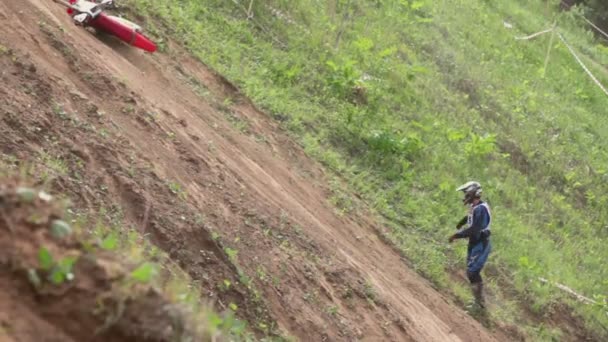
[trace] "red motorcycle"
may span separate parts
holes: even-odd
[[[96,0],[92,1],[82,0],[52,0],[55,2],[67,7],[67,11],[72,17],[76,25],[87,27],[92,27],[100,31],[110,34],[131,45],[149,52],[155,52],[157,48],[155,43],[142,34],[142,27],[125,19],[103,13],[105,9],[115,6],[112,0]]]

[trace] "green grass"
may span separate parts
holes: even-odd
[[[488,266],[502,271],[500,279],[489,278],[490,292],[517,306],[497,310],[497,315],[507,315],[533,338],[560,336],[559,327],[533,328],[523,317],[524,306],[540,312],[561,301],[573,306],[593,331],[605,334],[608,318],[605,305],[587,306],[575,303],[560,291],[538,281],[539,276],[566,285],[587,296],[601,300],[608,291],[607,241],[608,167],[608,121],[604,119],[607,98],[585,74],[562,43],[548,34],[526,42],[513,38],[541,31],[556,22],[560,33],[581,54],[602,83],[608,84],[607,72],[600,66],[608,62],[608,48],[598,43],[576,13],[558,13],[556,1],[443,0],[363,1],[252,1],[253,19],[247,19],[245,3],[220,0],[167,2],[159,0],[132,0],[128,1],[156,20],[149,22],[157,39],[166,35],[186,43],[193,54],[232,81],[295,136],[308,153],[344,179],[387,221],[392,241],[410,258],[415,268],[441,287],[462,297],[462,289],[450,282],[447,273],[463,268],[464,244],[448,245],[445,240],[463,212],[455,187],[473,178],[483,184],[494,214],[494,251]],[[341,193],[332,200],[339,206],[347,202]],[[515,26],[506,29],[504,21]]]

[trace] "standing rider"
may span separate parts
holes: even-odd
[[[456,191],[463,191],[464,195],[463,201],[465,205],[469,205],[469,214],[462,219],[457,225],[457,229],[465,228],[460,230],[449,238],[450,243],[459,238],[469,238],[467,254],[467,276],[471,284],[475,301],[481,308],[485,308],[481,271],[484,266],[491,251],[490,234],[491,215],[489,207],[487,203],[481,200],[482,189],[480,184],[474,181],[470,181],[459,187]]]

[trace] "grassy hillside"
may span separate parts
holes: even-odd
[[[608,289],[607,209],[608,122],[604,116],[608,98],[586,75],[557,36],[549,34],[525,41],[513,38],[540,31],[557,22],[557,30],[580,54],[601,82],[608,83],[602,64],[608,63],[608,49],[599,44],[576,12],[558,13],[558,1],[426,1],[422,0],[378,1],[335,0],[195,1],[129,0],[146,14],[161,19],[167,25],[148,28],[157,39],[180,39],[199,58],[240,86],[245,93],[296,136],[310,154],[320,160],[386,219],[387,234],[422,273],[463,302],[471,300],[465,282],[454,282],[450,276],[464,267],[465,244],[449,245],[445,242],[463,212],[455,187],[472,178],[481,181],[493,209],[494,250],[487,271],[493,319],[510,322],[535,339],[560,338],[560,327],[542,325],[566,304],[573,307],[593,332],[606,335],[608,323]],[[584,306],[556,287],[539,281],[540,277],[565,285],[597,302]],[[347,196],[337,188],[334,200],[345,216],[356,209]],[[531,313],[541,321],[528,318]]]

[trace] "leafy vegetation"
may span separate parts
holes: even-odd
[[[41,247],[38,254],[38,258],[40,269],[47,274],[47,279],[54,284],[58,285],[73,279],[74,276],[72,270],[73,266],[77,260],[77,257],[71,256],[55,261],[53,257],[45,247]],[[35,270],[31,270],[30,281],[37,287],[40,283],[40,279]]]
[[[388,223],[391,239],[412,261],[416,268],[439,285],[466,301],[462,286],[449,281],[449,273],[462,268],[465,248],[444,243],[462,212],[455,187],[472,178],[482,182],[494,211],[494,251],[487,269],[490,294],[498,304],[492,315],[519,326],[527,326],[526,333],[537,338],[559,335],[559,330],[532,328],[521,312],[531,308],[541,316],[548,315],[557,303],[567,303],[583,316],[589,328],[601,334],[608,321],[605,305],[591,306],[575,302],[562,292],[537,280],[541,277],[566,285],[590,297],[608,293],[607,239],[608,169],[608,122],[603,118],[607,97],[585,74],[564,45],[550,33],[528,41],[513,39],[549,28],[553,24],[604,84],[608,79],[604,65],[608,49],[597,41],[577,12],[559,12],[559,1],[440,0],[360,1],[351,0],[303,1],[195,1],[129,0],[144,13],[165,23],[149,22],[152,34],[165,41],[168,35],[183,42],[199,58],[240,86],[241,90],[297,137],[308,153],[349,182]]]

